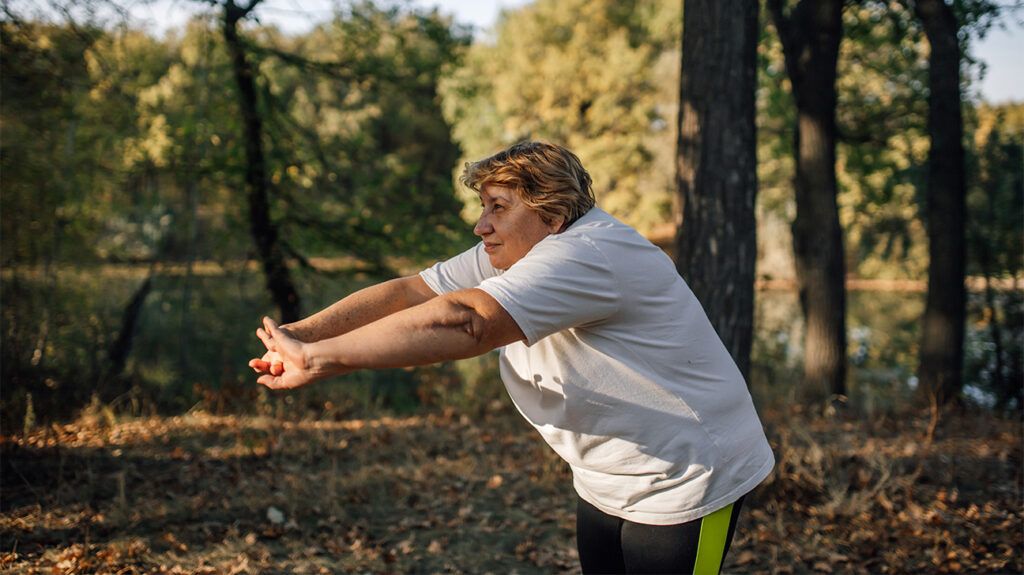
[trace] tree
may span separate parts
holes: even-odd
[[[470,244],[472,233],[459,216],[460,203],[453,193],[451,171],[460,154],[442,113],[437,87],[444,70],[457,64],[470,36],[437,13],[411,11],[360,3],[301,37],[282,37],[266,29],[254,49],[260,56],[266,83],[268,158],[285,245],[289,254],[305,253],[356,256],[364,266],[381,275],[392,273],[387,262],[397,255],[433,259],[456,253]]]
[[[5,138],[0,143],[3,192],[0,196],[0,252],[3,258],[4,333],[0,366],[19,407],[30,392],[40,412],[66,414],[88,400],[92,388],[81,381],[110,380],[98,393],[104,401],[122,384],[138,382],[147,394],[184,401],[196,380],[215,386],[223,382],[226,342],[252,338],[237,309],[211,310],[221,296],[215,282],[192,278],[190,264],[195,257],[219,264],[224,271],[254,250],[246,204],[241,195],[248,171],[247,140],[232,54],[223,35],[223,12],[206,13],[159,40],[140,30],[67,18],[57,25],[6,14],[0,37],[3,91],[0,110]],[[251,70],[262,134],[267,198],[284,258],[318,267],[316,256],[347,256],[361,271],[380,272],[372,264],[384,258],[435,258],[464,249],[470,233],[459,217],[450,174],[459,152],[444,121],[436,88],[443,69],[454,62],[469,38],[436,13],[380,8],[368,3],[352,7],[308,34],[290,37],[270,28],[237,24]],[[99,263],[130,264],[117,269],[140,272],[139,262],[162,272],[129,288],[119,281],[110,282],[91,266]],[[179,390],[171,393],[148,374],[155,363],[178,375]],[[320,279],[291,267],[298,289]],[[179,282],[173,268],[172,262],[185,262],[185,277]],[[151,313],[155,306],[163,312],[182,300],[180,314]],[[66,281],[68,273],[83,273],[91,282]],[[259,297],[245,304],[265,305]],[[47,268],[41,278],[34,266]]]
[[[984,105],[977,110],[979,123],[974,140],[974,169],[969,171],[977,174],[977,178],[969,178],[967,202],[968,223],[967,227],[968,273],[984,278],[984,287],[981,320],[973,324],[978,332],[985,330],[992,345],[991,353],[986,353],[984,345],[969,345],[971,332],[965,337],[965,385],[972,383],[995,394],[995,409],[1002,409],[1015,406],[1018,410],[1024,409],[1024,391],[1020,383],[1024,378],[1024,298],[1017,286],[1024,264],[1024,253],[1021,249],[1024,227],[1024,174],[1021,169],[1024,156],[1024,104],[1009,104],[992,108]],[[999,281],[1013,281],[1010,289],[999,289]]]
[[[842,33],[842,0],[800,0],[788,14],[782,0],[769,0],[768,5],[783,48],[786,71],[791,82],[797,113],[794,135],[796,215],[792,227],[798,289],[805,320],[804,378],[811,391],[845,395],[846,349],[846,306],[843,234],[838,215],[836,170],[836,90],[837,64]]]
[[[927,244],[925,230],[919,214],[919,184],[924,171],[926,140],[927,91],[926,40],[911,10],[897,3],[863,0],[846,6],[843,13],[843,35],[837,76],[837,173],[840,219],[844,234],[848,276],[893,279],[920,279],[925,277],[927,265]]]
[[[44,412],[51,404],[43,380],[56,374],[53,342],[62,322],[57,308],[58,268],[61,258],[69,254],[82,255],[81,245],[93,239],[91,226],[73,221],[77,206],[83,205],[84,184],[95,170],[80,170],[92,160],[89,153],[97,139],[91,137],[80,103],[89,90],[88,69],[82,56],[102,35],[95,28],[77,29],[10,18],[0,23],[0,57],[3,63],[0,109],[3,137],[0,146],[0,172],[3,178],[3,190],[0,196],[0,251],[5,274],[3,286],[3,335],[0,339],[0,371],[6,390],[32,393]],[[35,280],[21,270],[37,265],[43,269],[42,278]]]
[[[749,377],[753,322],[754,277],[757,252],[755,231],[756,165],[755,101],[758,3],[747,0],[722,1],[692,0],[684,4],[679,124],[677,150],[678,185],[682,218],[678,230],[677,268],[694,291],[744,375]]]
[[[264,152],[262,119],[259,110],[255,77],[256,73],[247,56],[243,41],[239,34],[239,22],[250,14],[260,0],[251,0],[244,6],[237,5],[234,0],[225,0],[223,4],[223,35],[231,56],[246,140],[246,196],[249,206],[250,230],[258,251],[266,277],[267,287],[280,311],[281,321],[285,323],[296,321],[302,317],[300,301],[278,240],[278,226],[271,220],[267,176]]]
[[[959,396],[962,386],[962,367],[966,308],[965,267],[966,254],[965,227],[966,182],[960,83],[961,50],[958,38],[959,26],[953,11],[943,0],[917,0],[914,7],[927,35],[931,50],[929,57],[929,93],[928,130],[931,142],[929,152],[925,207],[930,259],[926,308],[922,320],[922,330],[919,375],[922,390],[935,397],[941,405]]]
[[[452,73],[442,86],[446,113],[456,139],[463,147],[463,161],[479,159],[517,141],[529,138],[548,139],[565,145],[578,154],[594,180],[595,195],[602,208],[644,231],[669,219],[673,191],[671,154],[675,138],[668,121],[678,101],[675,78],[679,66],[672,61],[678,46],[679,3],[650,0],[615,1],[542,0],[505,14],[497,26],[494,40],[477,43],[467,53],[464,65]],[[479,201],[466,195],[464,217],[476,218]],[[665,151],[664,163],[654,162],[659,149]]]
[[[98,260],[119,261],[151,257],[165,236],[164,215],[150,162],[124,162],[130,141],[139,139],[141,129],[135,109],[138,90],[165,72],[168,60],[160,43],[142,33],[127,31],[115,36],[90,22],[54,24],[26,21],[8,12],[9,22],[2,23],[3,101],[0,106],[5,134],[0,161],[4,177],[1,211],[4,265],[12,274],[4,282],[3,378],[16,394],[31,393],[44,414],[67,413],[99,387],[90,385],[102,379],[104,359],[123,365],[132,347],[132,331],[151,284],[147,283],[126,311],[117,343],[110,346],[106,338],[112,336],[94,302],[77,281],[67,282],[67,273],[85,271]],[[32,266],[42,263],[45,271],[42,278],[33,273]]]

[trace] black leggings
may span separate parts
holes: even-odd
[[[744,497],[736,501],[731,507],[688,522],[674,525],[649,525],[636,523],[606,514],[577,496],[577,542],[583,574],[614,573],[682,573],[700,575],[719,572],[732,540],[737,520]]]

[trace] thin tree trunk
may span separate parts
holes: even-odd
[[[846,352],[846,307],[844,246],[837,205],[837,185],[835,169],[837,132],[835,119],[837,99],[836,83],[839,48],[842,35],[842,0],[801,0],[788,16],[784,13],[782,0],[769,0],[769,9],[782,42],[787,72],[791,82],[797,110],[797,124],[794,131],[796,216],[792,226],[798,288],[805,321],[805,341],[804,378],[810,392],[845,396]]]
[[[755,93],[758,2],[750,0],[686,0],[684,4],[679,126],[677,146],[677,181],[682,211],[677,233],[677,269],[691,287],[745,377],[749,379],[753,321],[756,250],[755,219],[756,173]]]
[[[922,324],[919,378],[923,392],[935,395],[940,405],[959,397],[963,383],[962,375],[966,294],[965,283],[965,210],[966,184],[959,68],[960,64],[959,27],[952,9],[942,0],[919,0],[915,5],[915,13],[921,21],[930,44],[929,67],[929,114],[927,123],[931,141],[929,152],[925,208],[930,257],[927,302]]]
[[[156,261],[154,261],[145,280],[137,289],[123,311],[121,325],[117,339],[113,342],[108,351],[109,362],[106,370],[97,386],[98,389],[103,389],[106,383],[120,375],[123,371],[133,346],[136,330],[146,299],[151,291],[153,279],[155,275]]]
[[[300,300],[291,278],[278,239],[278,230],[270,217],[267,180],[264,154],[262,143],[262,121],[258,112],[257,97],[253,68],[247,57],[242,41],[238,34],[238,22],[243,18],[258,4],[258,0],[252,0],[243,7],[237,6],[233,0],[226,0],[224,7],[223,33],[233,64],[245,132],[246,148],[246,185],[250,216],[250,227],[266,277],[267,286],[281,314],[281,321],[285,323],[296,321],[301,317]]]

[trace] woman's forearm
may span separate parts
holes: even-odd
[[[344,334],[392,314],[420,304],[435,296],[419,276],[409,276],[379,283],[355,292],[317,313],[299,321],[281,326],[299,340],[308,343],[331,338]]]
[[[490,296],[480,290],[473,289],[456,292],[432,299],[425,303],[387,316],[337,337],[312,343],[308,347],[308,360],[312,369],[325,377],[359,369],[408,367],[476,356],[523,338],[523,333],[504,309]]]

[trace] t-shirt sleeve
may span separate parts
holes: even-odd
[[[510,314],[527,338],[528,346],[550,335],[569,328],[584,327],[602,322],[617,312],[620,304],[620,289],[614,270],[606,257],[590,242],[580,238],[567,239],[549,237],[536,245],[528,254],[500,275],[485,280],[477,287],[492,296]]]
[[[479,241],[477,245],[445,261],[437,263],[419,273],[424,282],[436,293],[440,295],[462,289],[467,289],[476,287],[485,280],[498,274],[497,270],[490,264],[489,258],[483,247],[483,243]]]

